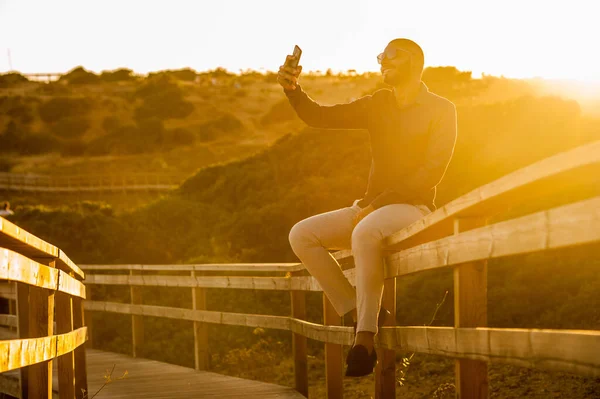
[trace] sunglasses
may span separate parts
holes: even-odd
[[[377,56],[377,60],[380,65],[382,63],[384,58],[386,59],[391,60],[395,59],[404,54],[409,56],[413,54],[408,51],[403,49],[397,48],[389,48],[384,51]]]

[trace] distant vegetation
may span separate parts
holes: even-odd
[[[57,94],[0,95],[0,154],[40,154],[59,151],[66,156],[136,154],[141,157],[191,149],[191,157],[200,144],[217,150],[239,146],[246,141],[267,135],[274,143],[249,157],[202,168],[173,193],[120,215],[103,201],[58,206],[26,205],[18,207],[13,221],[65,250],[78,263],[292,262],[297,260],[288,245],[288,231],[296,222],[311,215],[345,206],[364,194],[370,159],[368,137],[365,131],[323,130],[303,127],[274,81],[273,74],[244,73],[239,75],[221,69],[201,74],[191,70],[165,71],[139,78],[129,71],[95,74],[75,69],[60,82],[49,85],[27,82],[11,77],[12,85],[34,85]],[[451,98],[458,106],[459,135],[454,157],[439,189],[436,203],[439,207],[472,189],[553,154],[600,138],[600,119],[584,114],[576,101],[554,96],[538,96],[527,82],[493,77],[472,80],[471,74],[452,67],[426,69],[424,79],[432,91]],[[589,310],[600,308],[597,248],[585,247],[548,254],[490,261],[490,326],[507,327],[575,328],[600,329],[600,314]],[[451,273],[422,274],[404,280],[397,314],[402,324],[423,325],[446,289],[452,291]],[[221,369],[251,355],[247,350],[288,352],[289,336],[271,331],[266,338],[236,327],[218,327],[219,334],[210,334],[214,361]],[[369,93],[380,87],[377,76],[312,74],[300,78],[311,98],[330,103]],[[286,293],[209,290],[209,309],[252,313],[289,314],[289,301]],[[187,324],[151,319],[148,330],[170,339],[147,349],[146,356],[192,366],[191,329]],[[106,349],[128,351],[131,339],[118,333],[125,319],[112,315],[94,315],[98,343]],[[147,289],[143,294],[150,302],[160,297],[163,305],[188,306],[190,289]],[[95,299],[128,300],[127,292],[102,288],[94,292]],[[309,319],[319,322],[322,305],[317,295],[309,295]],[[452,325],[452,305],[442,309],[435,325]],[[14,167],[15,158],[0,158],[0,170]],[[561,197],[537,199],[541,204],[560,203]]]

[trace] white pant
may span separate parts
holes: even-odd
[[[293,226],[289,235],[289,241],[294,252],[309,272],[318,282],[340,317],[357,307],[357,331],[365,331],[378,332],[377,320],[383,294],[384,280],[384,265],[382,251],[382,243],[384,238],[413,223],[431,211],[425,205],[399,204],[386,205],[370,213],[353,228],[353,218],[360,209],[356,200],[352,206],[316,215],[303,220]],[[328,250],[339,250],[352,249],[356,271],[356,290],[349,282],[343,274],[339,264]]]

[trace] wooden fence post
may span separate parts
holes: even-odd
[[[396,354],[395,350],[378,349],[378,357],[379,361],[376,367],[375,374],[375,398],[379,399],[396,398],[396,389],[395,362]],[[385,279],[382,306],[392,314],[386,319],[385,326],[395,326],[396,322],[396,278]]]
[[[193,321],[194,339],[195,370],[208,370],[210,367],[210,356],[208,348],[208,325],[205,323]],[[192,305],[194,310],[206,310],[206,288],[198,288],[194,287],[192,290]],[[191,276],[194,277],[198,274],[195,270],[191,271]]]
[[[93,331],[92,312],[88,311],[84,313],[85,324],[87,327],[87,340],[85,344],[88,349],[92,349],[94,344],[93,343]],[[86,295],[86,300],[91,301],[93,298],[92,289],[92,285],[85,285]],[[73,313],[79,311],[74,307]],[[75,304],[72,305],[75,306]]]
[[[462,328],[483,327],[487,326],[487,260],[464,263],[454,268],[454,292],[455,328]],[[455,364],[455,380],[457,399],[485,399],[489,397],[488,388],[487,362],[468,359],[456,359]],[[462,218],[454,220],[454,235],[468,230],[486,225],[486,218]]]
[[[59,399],[73,399],[75,395],[74,358],[74,352],[69,352],[57,358],[58,366]],[[73,305],[71,296],[61,292],[56,292],[56,333],[61,334],[73,331]]]
[[[143,350],[144,335],[143,316],[139,315],[132,315],[132,353],[133,357],[137,357],[142,356]],[[142,298],[141,287],[130,285],[131,304],[134,305],[138,304],[142,304]],[[142,274],[144,271],[138,271],[130,270],[130,275],[138,274]]]
[[[20,339],[25,339],[29,338],[29,285],[18,282],[16,283],[17,295],[17,301],[18,335]],[[20,386],[21,398],[29,398],[28,390],[29,372],[29,367],[23,367],[19,370],[20,378]]]
[[[74,350],[74,367],[75,389],[75,394],[77,399],[81,399],[86,392],[89,398],[87,379],[87,371],[85,350],[85,345],[81,345]],[[83,327],[85,325],[84,320],[84,301],[78,297],[72,297],[73,315],[73,328],[76,329]]]
[[[29,286],[29,334],[30,338],[38,338],[53,335],[54,315],[54,291],[33,286]],[[52,360],[45,361],[29,366],[28,387],[28,393],[30,398],[52,398]],[[55,260],[48,262],[48,258],[40,261],[46,261],[50,267],[54,267]],[[40,347],[35,351],[42,351]]]
[[[343,398],[343,346],[341,345],[329,343],[325,343],[325,358],[327,399],[334,399]],[[336,325],[340,327],[342,319],[336,312],[326,295],[323,292],[323,309],[324,325]]]
[[[296,333],[292,333],[292,346],[294,362],[295,384],[295,390],[304,396],[308,398],[308,369],[307,346],[307,338],[301,334]],[[306,320],[306,299],[305,292],[292,290],[290,293],[292,317],[301,320]],[[293,272],[291,276],[296,276],[303,275],[303,270],[295,272]]]

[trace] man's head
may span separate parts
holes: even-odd
[[[378,61],[381,65],[381,70],[384,82],[393,86],[403,86],[413,80],[420,80],[422,75],[424,64],[424,55],[420,46],[416,43],[408,39],[401,38],[395,39],[388,43],[383,53],[378,56]]]
[[[3,208],[5,210],[11,209],[10,208],[10,204],[7,200],[5,203],[4,201]]]

